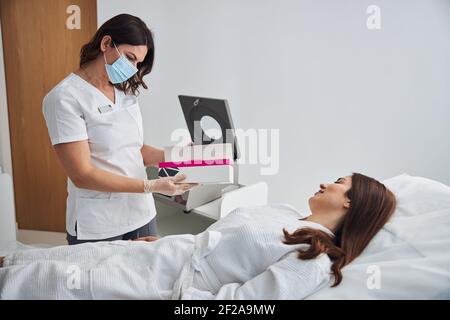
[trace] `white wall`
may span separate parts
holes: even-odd
[[[154,71],[148,78],[151,88],[142,94],[140,100],[143,111],[146,143],[161,146],[171,144],[169,137],[174,129],[186,127],[176,95],[187,94],[228,99],[235,124],[238,128],[280,128],[280,172],[273,176],[259,176],[259,166],[245,166],[240,175],[243,184],[266,179],[270,188],[270,201],[291,203],[302,210],[307,210],[307,198],[318,189],[319,184],[356,171],[382,179],[402,173],[425,176],[450,184],[450,0],[307,1],[289,0],[188,0],[98,0],[99,25],[116,14],[125,12],[140,16],[154,32],[156,44],[156,63]],[[366,8],[373,3],[381,8],[381,31],[368,30],[366,26]]]
[[[5,74],[3,55],[3,45],[1,39],[1,23],[0,25],[0,162],[1,172],[5,172],[12,176],[12,168],[11,153],[8,115],[7,102]]]

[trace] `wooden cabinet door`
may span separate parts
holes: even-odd
[[[81,46],[90,40],[97,28],[96,0],[0,0],[0,14],[4,55],[10,134],[15,198],[16,218],[21,229],[65,232],[65,213],[67,193],[67,178],[60,165],[52,148],[42,111],[42,100],[46,93],[78,66]]]

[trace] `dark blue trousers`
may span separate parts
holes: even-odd
[[[157,236],[157,229],[156,216],[147,224],[137,229],[127,233],[110,238],[103,239],[87,240],[78,240],[76,236],[73,236],[67,233],[67,240],[69,245],[73,245],[78,244],[90,242],[108,241],[121,240],[132,240],[140,237],[153,236]],[[76,231],[76,226],[75,229]]]

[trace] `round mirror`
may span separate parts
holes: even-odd
[[[203,116],[200,121],[200,125],[202,129],[208,137],[215,140],[219,140],[222,136],[222,130],[219,123],[212,117],[210,116]]]

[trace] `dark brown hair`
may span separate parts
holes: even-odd
[[[353,173],[351,190],[350,188],[345,195],[350,199],[350,207],[340,224],[335,232],[335,238],[323,231],[311,228],[301,228],[290,234],[284,228],[285,244],[307,244],[310,246],[305,250],[298,249],[299,259],[306,260],[313,259],[323,253],[327,254],[332,262],[331,270],[334,276],[334,283],[332,287],[338,286],[342,279],[342,274],[341,269],[352,261],[361,254],[371,240],[389,219],[395,210],[396,202],[394,194],[381,183],[374,179],[358,173]]]
[[[97,31],[91,40],[81,48],[80,57],[80,67],[97,58],[102,53],[100,49],[101,41],[104,36],[109,35],[112,39],[110,46],[113,47],[113,42],[117,46],[121,44],[136,45],[147,45],[148,51],[143,61],[137,64],[138,72],[131,78],[125,82],[120,84],[116,84],[115,87],[127,93],[131,93],[135,95],[139,93],[139,85],[146,89],[149,87],[143,82],[143,77],[151,72],[154,60],[154,45],[151,31],[141,19],[132,15],[126,14],[120,14],[106,21]]]

